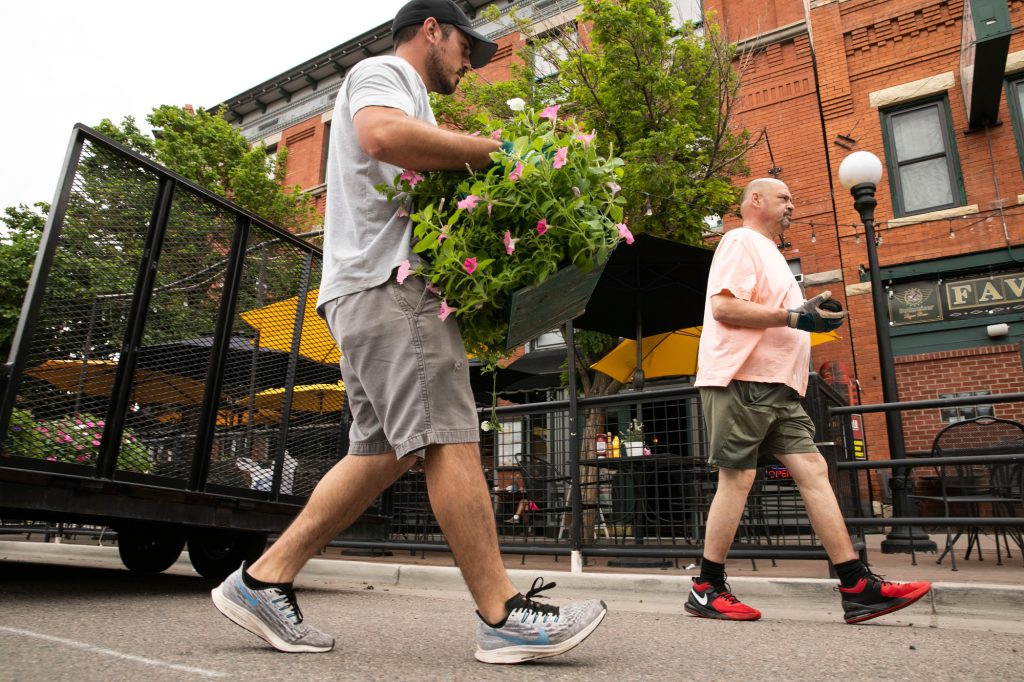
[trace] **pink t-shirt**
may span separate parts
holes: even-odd
[[[734,297],[776,308],[796,308],[803,302],[802,292],[784,257],[771,239],[750,228],[740,227],[728,231],[717,246],[709,273],[703,328],[699,346],[696,386],[726,386],[734,379],[760,382],[783,383],[793,388],[802,396],[806,392],[810,355],[810,339],[806,332],[787,327],[761,329],[737,326],[716,321],[712,314],[710,297],[728,290]]]

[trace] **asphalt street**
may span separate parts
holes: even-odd
[[[548,576],[564,583],[552,591],[552,603],[589,596],[605,598],[610,614],[591,638],[565,656],[514,667],[491,667],[473,660],[475,618],[471,602],[452,569],[411,573],[398,583],[388,571],[350,563],[341,574],[325,561],[313,562],[298,584],[300,604],[308,621],[338,637],[335,650],[325,654],[280,654],[220,616],[208,599],[212,583],[194,574],[184,560],[164,574],[144,577],[116,567],[116,553],[68,554],[56,546],[45,564],[36,558],[0,551],[0,680],[198,680],[202,679],[373,680],[557,679],[786,680],[856,679],[861,680],[1024,680],[1024,619],[1016,601],[981,596],[972,608],[949,609],[928,598],[903,611],[857,627],[843,624],[838,599],[823,587],[760,589],[750,602],[766,614],[756,623],[729,623],[690,618],[681,609],[683,590],[640,579],[575,581],[565,576]],[[525,590],[533,574],[514,572],[514,579]]]

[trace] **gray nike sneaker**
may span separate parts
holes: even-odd
[[[555,583],[544,584],[539,577],[526,595],[518,594],[507,602],[509,613],[504,622],[496,626],[490,626],[481,619],[477,633],[478,648],[475,654],[476,659],[485,663],[512,664],[554,656],[568,651],[578,645],[596,629],[606,615],[607,609],[603,601],[593,600],[573,603],[560,607],[538,603],[531,599],[541,591],[554,587]]]
[[[334,638],[304,623],[294,593],[291,589],[270,588],[253,590],[244,585],[242,575],[245,563],[241,567],[225,579],[223,583],[211,591],[214,604],[221,613],[233,622],[263,639],[280,651],[293,653],[304,652],[328,652],[334,647]]]

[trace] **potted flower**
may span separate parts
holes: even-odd
[[[511,118],[495,119],[485,115],[478,116],[479,134],[503,140],[502,150],[491,155],[494,162],[488,169],[465,173],[403,171],[390,186],[377,187],[391,199],[400,201],[413,222],[413,257],[397,270],[399,283],[411,274],[423,275],[441,300],[440,317],[456,316],[469,353],[493,364],[507,353],[509,299],[515,291],[542,284],[555,273],[571,267],[583,276],[603,263],[620,240],[632,244],[633,237],[623,221],[624,200],[619,194],[623,163],[606,148],[604,155],[594,133],[585,131],[576,121],[559,116],[559,105],[550,106],[539,112],[527,109],[522,99],[508,100]]]
[[[634,418],[625,430],[620,432],[620,439],[622,443],[623,456],[630,457],[644,455],[644,437],[643,424]]]
[[[90,466],[94,465],[102,440],[105,422],[91,413],[79,413],[48,420],[36,419],[29,411],[15,408],[11,416],[10,436],[5,443],[5,454]],[[131,431],[126,429],[123,434],[118,454],[117,469],[149,474],[153,464],[153,456]]]

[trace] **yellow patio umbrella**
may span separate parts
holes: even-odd
[[[118,363],[110,360],[91,360],[84,362],[77,360],[48,360],[26,371],[27,375],[46,381],[61,390],[79,395],[110,396],[113,389]],[[202,403],[206,385],[201,381],[164,372],[138,368],[135,373],[133,388],[130,399],[134,402],[147,404],[197,405]]]
[[[696,374],[699,341],[702,327],[696,326],[643,338],[641,347],[643,372],[646,378]],[[626,383],[631,379],[636,367],[636,342],[632,340],[625,340],[590,367],[609,376],[622,383]],[[814,346],[841,338],[834,332],[811,334],[811,345]]]
[[[244,411],[238,412],[223,410],[219,410],[216,419],[216,425],[222,427],[239,427],[248,425],[248,413]],[[258,409],[253,414],[253,423],[262,425],[280,422],[280,413],[273,410]],[[175,411],[155,417],[159,421],[166,424],[180,424],[184,418],[182,412]]]
[[[296,296],[266,306],[241,313],[241,317],[250,325],[259,331],[259,347],[291,352],[295,324],[296,308],[300,297]],[[324,364],[337,364],[340,359],[340,352],[324,320],[317,314],[315,307],[318,294],[318,289],[307,293],[303,317],[301,334],[298,353],[305,357]]]
[[[345,391],[343,382],[339,380],[336,384],[318,384],[298,385],[293,387],[292,410],[308,412],[340,412],[344,405]],[[252,402],[253,406],[258,409],[279,411],[283,408],[286,389],[282,387],[269,389],[256,393]],[[235,403],[246,406],[250,404],[250,398],[245,398]]]

